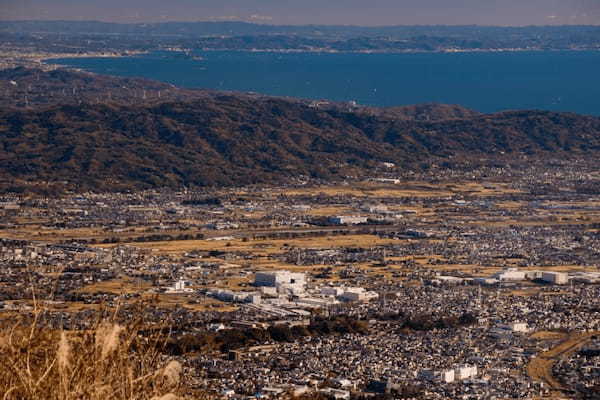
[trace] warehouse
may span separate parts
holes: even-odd
[[[567,284],[568,282],[568,276],[566,273],[556,272],[543,272],[542,275],[541,279],[546,282],[547,282],[560,285],[561,284]]]

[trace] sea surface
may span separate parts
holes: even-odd
[[[51,60],[47,62],[65,65],[104,74],[150,78],[184,87],[254,92],[271,95],[342,101],[355,101],[362,105],[391,106],[432,102],[458,104],[483,112],[493,112],[510,109],[535,109],[576,112],[583,114],[600,115],[600,52],[486,52],[452,53],[375,54],[353,53],[295,53],[227,51],[198,51],[188,56],[175,52],[160,52],[121,58],[80,58]]]

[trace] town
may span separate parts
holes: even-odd
[[[0,318],[7,321],[41,306],[46,323],[60,329],[86,329],[98,311],[118,310],[118,318],[126,322],[144,305],[144,319],[157,330],[168,326],[171,331],[164,354],[181,360],[192,386],[217,398],[398,398],[455,399],[596,398],[600,384],[600,317],[600,203],[595,166],[591,163],[556,163],[555,167],[530,164],[524,169],[477,167],[464,172],[441,167],[422,172],[402,172],[387,164],[372,179],[334,183],[294,182],[284,187],[251,186],[240,188],[161,190],[115,193],[74,193],[55,198],[11,193],[0,197]]]

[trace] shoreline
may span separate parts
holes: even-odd
[[[47,61],[59,59],[100,58],[123,58],[150,53],[147,51],[128,50],[123,52],[97,52],[75,53],[39,53],[25,54],[12,51],[8,52],[0,52],[0,58],[2,61],[0,64],[0,69],[7,69],[19,67],[39,68],[47,71],[62,68],[70,68],[62,64],[55,64]]]
[[[323,48],[307,49],[263,49],[259,48],[247,49],[223,48],[200,48],[183,50],[177,49],[158,49],[154,50],[129,52],[129,54],[117,55],[113,57],[117,58],[164,52],[168,53],[197,52],[229,52],[252,53],[284,53],[296,54],[300,53],[317,54],[450,54],[473,53],[518,53],[529,52],[534,53],[553,52],[600,52],[600,48],[594,49],[583,48],[581,49],[552,49],[530,48],[521,48],[455,49],[421,50],[416,49],[404,50],[340,50]],[[66,54],[47,58],[45,59],[78,58],[111,58],[113,56],[79,55],[75,57]]]
[[[5,52],[0,52],[0,69],[7,69],[21,66],[46,70],[52,70],[62,68],[73,69],[72,66],[52,62],[53,60],[62,59],[124,58],[150,54],[160,52],[172,53],[215,52],[262,53],[287,54],[315,54],[319,55],[334,54],[354,54],[367,55],[372,54],[376,55],[387,54],[393,55],[422,54],[457,54],[480,53],[545,53],[567,52],[571,53],[592,52],[600,52],[600,48],[596,49],[581,48],[561,49],[519,48],[477,49],[454,49],[420,50],[416,49],[406,50],[359,50],[349,51],[323,48],[319,49],[226,49],[209,48],[193,49],[169,48],[165,49],[145,50],[128,50],[116,52],[56,53],[44,53],[24,54],[13,51]],[[201,57],[189,56],[197,61],[204,61]]]

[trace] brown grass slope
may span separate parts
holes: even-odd
[[[121,400],[176,400],[183,397],[177,396],[189,391],[182,377],[183,368],[179,362],[167,359],[161,355],[162,344],[166,339],[159,336],[149,338],[140,336],[136,325],[122,326],[107,319],[99,320],[94,329],[83,331],[55,331],[36,321],[5,323],[0,328],[0,395],[3,400],[104,400],[108,399]],[[203,393],[196,393],[192,398],[204,399]]]
[[[33,181],[68,181],[83,189],[113,189],[191,185],[236,185],[253,183],[289,181],[291,177],[305,176],[328,179],[364,173],[385,160],[408,168],[415,168],[421,162],[470,159],[478,157],[495,157],[502,153],[560,157],[569,156],[597,156],[600,148],[600,119],[572,114],[534,111],[519,111],[434,121],[421,121],[335,110],[318,110],[296,102],[273,98],[255,99],[223,94],[193,101],[134,106],[104,105],[54,106],[47,109],[0,111],[0,176],[7,181],[18,179]]]

